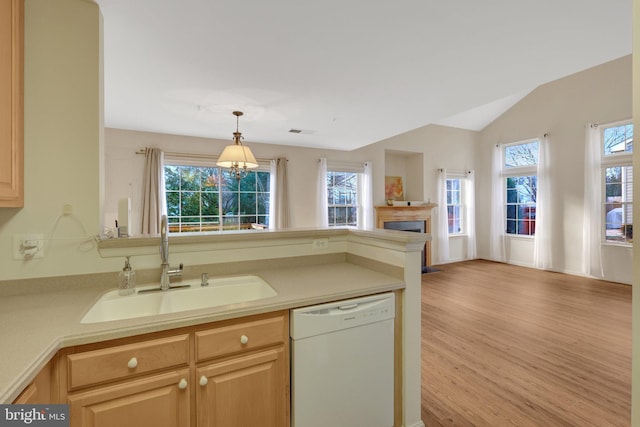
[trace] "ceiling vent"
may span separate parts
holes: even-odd
[[[295,129],[291,129],[287,132],[297,134],[307,134],[307,135],[311,134],[315,134],[316,132],[317,131],[313,130]]]

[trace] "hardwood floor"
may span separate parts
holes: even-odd
[[[567,426],[629,426],[631,407],[631,286],[479,260],[440,266],[441,272],[422,275],[422,416],[426,426],[540,426],[544,427]]]

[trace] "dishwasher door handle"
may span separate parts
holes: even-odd
[[[358,303],[355,303],[351,304],[338,306],[338,309],[343,311],[350,310],[357,308],[359,305]]]

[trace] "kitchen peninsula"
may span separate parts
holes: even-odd
[[[45,279],[28,279],[0,282],[0,323],[4,324],[0,337],[5,344],[0,352],[0,357],[4,362],[0,370],[0,399],[3,403],[12,402],[45,365],[64,348],[119,339],[286,310],[292,308],[394,290],[398,298],[396,320],[396,422],[397,426],[421,426],[420,415],[420,278],[421,251],[427,236],[423,234],[383,230],[325,229],[306,229],[302,230],[264,231],[170,236],[171,262],[184,262],[184,279],[195,278],[206,271],[211,277],[244,274],[257,274],[273,287],[278,296],[261,300],[178,313],[91,324],[81,324],[80,320],[91,306],[106,290],[115,288],[116,273]],[[157,281],[159,268],[146,268],[153,265],[159,266],[158,237],[107,240],[101,242],[98,248],[102,257],[133,257],[141,283]]]

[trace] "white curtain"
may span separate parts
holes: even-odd
[[[270,177],[269,226],[270,229],[281,229],[290,227],[290,211],[287,166],[289,161],[285,158],[279,158],[270,160]]]
[[[437,211],[438,215],[437,234],[437,257],[438,263],[445,263],[449,261],[449,244],[448,221],[447,194],[447,189],[446,184],[447,178],[446,173],[446,169],[438,169],[438,178],[437,182],[438,190],[438,204]]]
[[[465,193],[466,217],[467,245],[467,259],[472,260],[477,258],[476,245],[475,214],[475,172],[472,170],[467,173]]]
[[[553,268],[552,239],[552,222],[551,205],[552,185],[550,175],[549,142],[548,136],[546,135],[539,139],[537,174],[536,212],[535,221],[534,252],[534,266],[541,269],[545,269],[549,270]]]
[[[358,222],[360,228],[370,229],[374,227],[373,201],[372,188],[372,164],[370,161],[364,163],[364,168],[361,177],[362,177],[361,181],[362,185],[360,191],[357,193],[361,195],[361,202],[360,204],[361,208],[358,212],[359,219]]]
[[[601,137],[597,124],[588,124],[586,128],[584,186],[583,250],[582,263],[583,273],[599,278],[603,277],[603,271],[601,255],[601,238],[602,214],[600,196],[602,192],[601,185]]]
[[[493,148],[492,165],[492,184],[491,207],[490,240],[490,256],[493,261],[506,262],[505,249],[505,214],[504,191],[504,186],[502,172],[502,146],[498,144]]]
[[[165,185],[163,169],[164,165],[164,154],[159,148],[146,148],[145,157],[142,198],[141,215],[141,234],[160,234],[160,224],[162,215],[166,213],[166,208]]]
[[[318,226],[323,227],[328,227],[328,197],[326,177],[327,175],[327,162],[326,158],[320,158],[318,167],[317,190],[318,195],[317,210],[316,214],[317,218]]]

